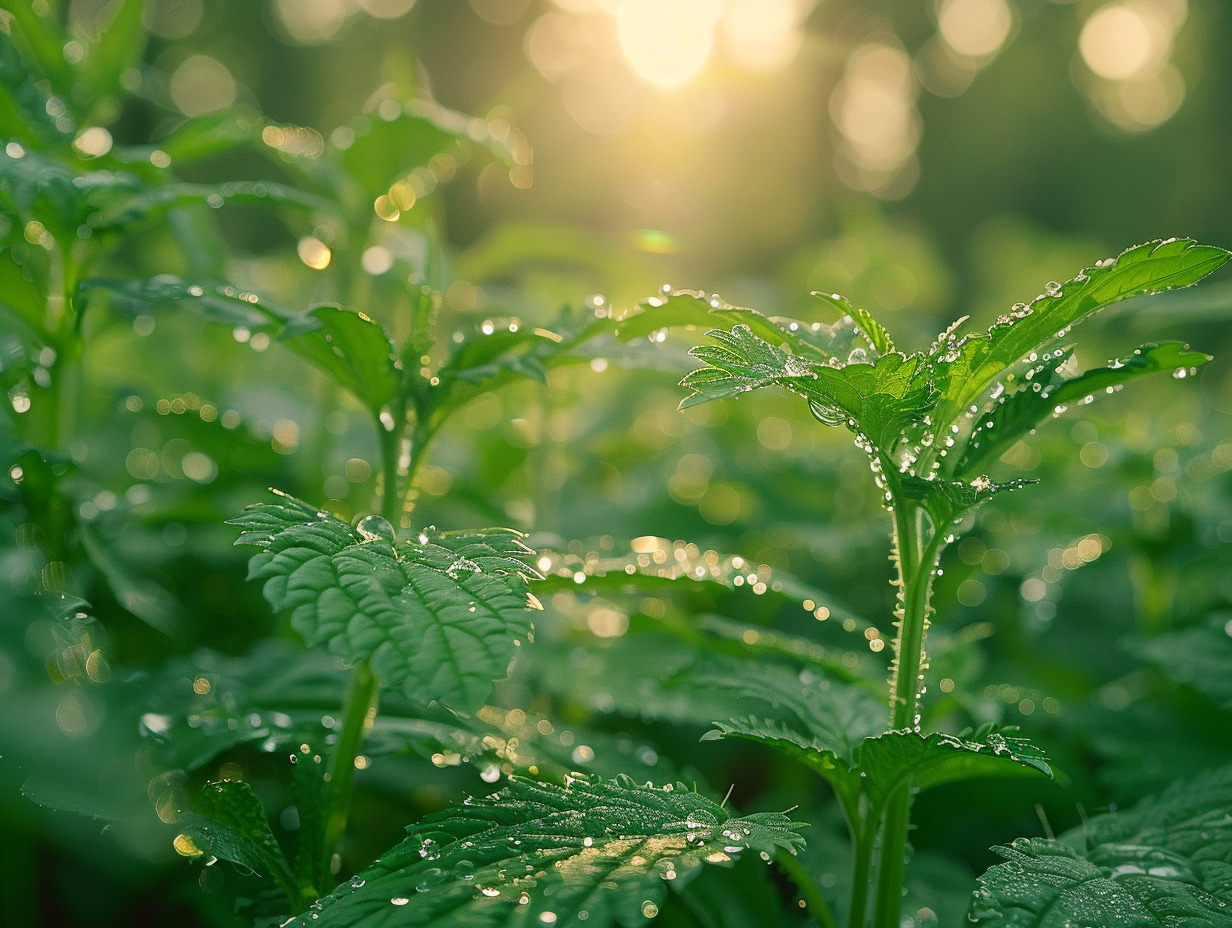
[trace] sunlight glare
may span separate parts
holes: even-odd
[[[713,50],[715,27],[722,9],[721,0],[678,0],[668,3],[657,0],[629,0],[620,8],[617,19],[620,47],[628,63],[641,78],[664,89],[674,89],[684,85],[704,68]]]
[[[1150,3],[1113,3],[1100,8],[1087,19],[1080,34],[1079,47],[1084,61],[1094,74],[1109,80],[1121,80],[1141,75],[1168,55],[1171,38],[1167,24]]]
[[[941,0],[938,10],[938,24],[941,35],[949,46],[959,54],[975,58],[980,58],[992,55],[998,51],[1009,36],[1013,23],[1013,14],[1006,0]]]
[[[768,72],[781,69],[792,61],[803,43],[803,34],[799,25],[813,4],[802,0],[728,0],[720,23],[726,51],[738,65],[748,70]]]

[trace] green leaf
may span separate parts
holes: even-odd
[[[193,802],[192,812],[180,814],[176,821],[182,831],[202,853],[241,865],[259,873],[270,875],[292,896],[294,881],[282,850],[272,833],[261,803],[247,782],[233,780],[208,781]]]
[[[902,431],[927,415],[936,399],[922,356],[890,353],[870,361],[863,349],[853,350],[847,362],[817,363],[780,349],[753,334],[747,326],[738,325],[729,332],[716,329],[706,333],[721,345],[697,347],[690,353],[711,366],[689,373],[680,383],[695,392],[680,403],[683,408],[714,399],[734,397],[753,389],[774,384],[783,386],[807,399],[814,416],[828,425],[844,424],[871,442],[873,449],[887,455],[897,443]]]
[[[109,21],[100,31],[97,41],[89,46],[85,64],[90,73],[90,82],[95,94],[116,94],[122,91],[121,78],[124,72],[140,60],[145,49],[147,36],[142,23],[142,14],[145,0],[119,0],[115,4]]]
[[[706,736],[707,740],[735,737],[764,744],[797,759],[831,783],[848,808],[855,809],[861,795],[868,798],[875,816],[906,781],[916,790],[983,776],[1040,773],[1050,777],[1053,773],[1042,753],[1023,738],[989,730],[966,738],[938,732],[923,735],[909,729],[859,737],[859,731],[869,729],[869,710],[838,692],[836,704],[827,713],[831,724],[796,727],[779,720],[740,719],[720,723]]]
[[[427,169],[434,156],[447,154],[460,144],[480,144],[505,163],[513,166],[512,134],[503,134],[501,140],[495,137],[489,124],[483,120],[452,111],[428,101],[418,100],[402,103],[386,98],[377,108],[378,112],[359,117],[353,124],[355,139],[341,154],[341,160],[348,173],[361,184],[369,199],[386,194],[390,187],[416,169]]]
[[[1118,391],[1123,384],[1149,373],[1170,372],[1183,376],[1211,360],[1211,356],[1188,350],[1188,346],[1178,342],[1142,345],[1129,356],[1111,362],[1105,367],[1092,369],[1077,375],[1066,374],[1065,369],[1072,355],[1071,350],[1059,350],[1032,365],[996,402],[992,409],[977,419],[954,472],[959,474],[968,473],[983,466],[1040,423],[1061,413],[1071,404],[1084,404],[1101,393]]]
[[[1068,924],[1087,924],[1110,928],[1148,928],[1152,926],[1185,926],[1189,928],[1222,928],[1228,924],[1232,900],[1232,766],[1215,769],[1188,782],[1178,782],[1157,797],[1149,798],[1129,811],[1098,816],[1057,839],[1016,839],[1010,846],[993,848],[1007,860],[986,871],[974,896],[968,919],[986,928],[1046,928]]]
[[[0,86],[4,91],[0,96],[0,129],[6,137],[24,139],[31,137],[66,144],[69,137],[60,131],[47,111],[47,96],[36,86],[34,77],[21,58],[9,34],[0,28]]]
[[[962,519],[967,512],[1001,493],[1021,489],[1039,481],[1029,478],[1019,478],[1001,483],[994,483],[983,475],[969,482],[935,479],[926,479],[905,473],[894,478],[904,498],[920,502],[929,513],[935,525],[939,527],[949,526]]]
[[[240,326],[253,330],[276,328],[296,318],[288,311],[260,301],[256,294],[227,285],[190,283],[172,275],[162,275],[146,280],[126,280],[103,278],[89,278],[79,283],[79,294],[87,300],[93,299],[95,292],[106,294],[109,305],[117,311],[135,315],[165,308],[189,306],[200,311],[210,320],[228,326]]]
[[[726,863],[748,850],[768,856],[800,847],[799,826],[780,813],[759,813],[737,818],[720,805],[680,784],[662,787],[638,786],[628,779],[603,780],[578,777],[562,787],[514,777],[502,792],[445,810],[408,829],[408,839],[288,925],[360,928],[413,924],[443,928],[543,924],[584,924],[590,928],[640,925],[659,912],[669,885],[691,879],[705,862]]]
[[[1207,696],[1220,708],[1232,709],[1232,615],[1225,612],[1213,615],[1200,625],[1146,639],[1135,639],[1126,643],[1129,649],[1157,666],[1169,678],[1186,685]]]
[[[729,304],[716,295],[707,295],[699,291],[679,290],[643,301],[639,307],[640,311],[617,321],[617,336],[625,341],[646,336],[665,328],[700,328],[711,329],[717,326],[746,328],[758,338],[777,347],[783,347],[794,354],[817,361],[846,360],[858,336],[851,318],[845,318],[832,325],[802,323],[797,321],[768,317],[758,311]]]
[[[1214,246],[1200,245],[1184,238],[1149,242],[1127,250],[1116,258],[1087,269],[1071,280],[1010,315],[1002,317],[983,335],[941,337],[935,347],[937,386],[943,394],[937,408],[937,421],[944,424],[953,421],[986,392],[1007,368],[1048,342],[1064,337],[1071,326],[1107,306],[1124,299],[1192,285],[1224,264],[1232,254]]]
[[[322,644],[348,662],[368,661],[386,684],[401,687],[409,697],[471,712],[485,701],[494,680],[505,676],[517,642],[530,634],[526,580],[539,576],[526,562],[531,553],[518,533],[504,528],[451,533],[426,530],[412,540],[397,540],[388,522],[373,515],[361,520],[355,528],[298,500],[286,496],[281,503],[252,505],[230,523],[243,529],[237,543],[263,549],[250,560],[249,578],[264,580],[264,594],[275,610],[289,609],[292,625],[310,645]]]
[[[878,355],[886,354],[896,350],[888,332],[867,310],[855,306],[845,297],[839,294],[829,294],[815,290],[812,295],[837,307],[855,320],[859,327],[859,334],[864,338],[870,349]]]
[[[394,347],[380,325],[364,314],[325,304],[312,310],[304,317],[300,317],[281,339],[289,348],[330,376],[340,385],[354,394],[373,415],[377,415],[396,393],[399,385],[399,375],[395,365]]]

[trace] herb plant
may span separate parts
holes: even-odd
[[[0,690],[36,722],[4,724],[4,752],[30,801],[107,822],[116,840],[197,861],[203,898],[225,881],[224,903],[198,904],[204,922],[294,925],[671,925],[733,928],[774,923],[883,928],[931,922],[918,890],[904,913],[914,801],[919,792],[986,776],[1025,779],[1024,794],[1054,772],[1043,751],[1010,727],[944,732],[924,694],[931,681],[925,645],[941,558],[986,501],[1034,482],[999,474],[1004,456],[1039,425],[1149,372],[1186,377],[1209,359],[1179,343],[1149,344],[1105,365],[1082,370],[1070,328],[1116,301],[1192,285],[1222,265],[1230,253],[1186,240],[1152,241],[1090,268],[974,334],[952,325],[927,351],[903,352],[870,314],[839,296],[821,296],[841,317],[832,326],[772,318],[704,294],[669,289],[620,316],[603,299],[529,321],[497,312],[477,323],[445,296],[460,280],[436,230],[442,208],[432,193],[468,158],[490,159],[522,177],[530,152],[516,131],[390,91],[331,139],[244,113],[182,121],[151,143],[124,144],[107,130],[124,107],[156,105],[127,95],[142,49],[141,2],[123,0],[94,39],[74,35],[66,18],[12,3],[0,41],[0,319],[0,375],[5,386],[3,528],[18,544],[7,551]],[[474,403],[534,380],[549,400],[560,388],[549,373],[583,361],[663,367],[666,330],[708,328],[683,408],[776,385],[804,399],[815,421],[853,433],[890,515],[897,594],[889,687],[834,638],[861,628],[875,655],[885,640],[836,596],[744,558],[654,536],[532,548],[521,530],[435,528],[422,515],[432,458]],[[1126,812],[1095,817],[1066,836],[1014,840],[969,896],[969,920],[985,926],[1228,924],[1231,773],[1218,766]],[[125,544],[126,531],[214,533],[225,518],[266,604],[228,605],[262,626],[226,640],[200,597],[173,595]],[[301,469],[279,460],[295,442],[218,411],[231,386],[216,357],[265,385],[275,377],[307,386]],[[736,812],[745,801],[702,758],[743,744],[761,761],[773,751],[827,781],[827,793],[791,776],[774,811]],[[294,251],[310,282],[268,285],[233,251],[232,209]],[[130,378],[136,359],[183,366],[193,391],[155,399],[160,388],[114,382],[115,353]],[[1226,707],[1226,653],[1212,648],[1194,687]],[[1160,662],[1209,638],[1206,627],[1146,641],[1143,657]],[[260,179],[218,178],[211,157],[245,150]],[[822,620],[816,639],[776,627],[777,615],[803,608]],[[845,849],[809,820],[826,812],[830,792],[849,832]],[[141,341],[162,326],[185,335],[170,363]],[[215,546],[207,560],[230,590],[235,558]],[[13,893],[5,916],[33,921],[34,904]],[[493,490],[471,508],[501,514]],[[391,807],[406,837],[386,841]],[[184,874],[179,857],[160,872]]]

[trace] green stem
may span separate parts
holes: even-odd
[[[823,928],[836,928],[836,923],[829,906],[811,876],[795,855],[787,851],[778,851],[775,861],[780,870],[795,884],[808,911]]]
[[[322,873],[332,873],[332,859],[346,829],[356,770],[355,762],[364,737],[375,716],[380,683],[366,659],[354,667],[344,704],[342,729],[330,760],[325,800],[326,818],[322,849]]]
[[[848,928],[862,928],[865,922],[875,841],[876,819],[871,822],[871,828],[862,820],[852,824],[851,831],[853,842],[853,878],[848,919]]]
[[[934,568],[941,544],[941,536],[934,529],[926,535],[927,513],[920,507],[897,497],[894,502],[894,550],[901,596],[891,687],[890,726],[892,730],[918,730],[920,678],[925,662],[924,644]],[[876,928],[898,928],[902,903],[912,792],[910,783],[905,781],[888,799],[881,831],[881,848],[873,923]]]

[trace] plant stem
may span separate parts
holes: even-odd
[[[851,831],[853,842],[853,877],[848,920],[848,928],[862,928],[865,922],[877,820],[867,822],[863,819],[852,824]]]
[[[918,730],[920,679],[924,663],[924,640],[927,627],[932,578],[942,538],[930,524],[930,531],[925,538],[927,515],[923,508],[899,498],[894,500],[894,551],[901,597],[891,686],[890,726],[892,730]],[[881,849],[873,923],[876,928],[898,928],[901,910],[912,793],[910,782],[904,782],[887,801],[881,833]]]
[[[323,873],[332,873],[332,857],[345,831],[353,790],[356,767],[355,762],[363,739],[375,716],[380,682],[365,659],[354,667],[343,708],[343,722],[341,731],[330,760],[325,802],[326,818],[322,848]]]
[[[808,911],[823,928],[836,928],[836,923],[829,906],[821,895],[819,889],[807,870],[794,855],[786,851],[779,851],[774,860],[781,871],[795,884]]]

